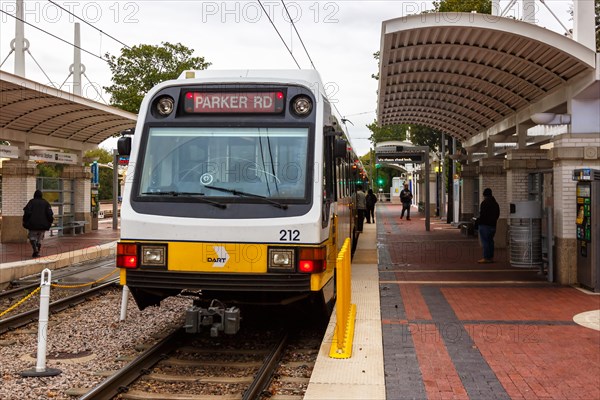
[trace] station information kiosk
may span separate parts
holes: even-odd
[[[577,261],[577,277],[580,285],[596,292],[600,292],[600,170],[596,170],[587,168],[589,169],[577,169],[573,171],[573,180],[577,181],[576,192],[576,211]]]

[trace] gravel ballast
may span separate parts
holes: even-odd
[[[127,319],[119,323],[121,296],[121,289],[113,289],[102,295],[96,297],[68,310],[50,316],[49,320],[46,368],[59,368],[62,372],[59,376],[22,378],[20,372],[35,369],[37,349],[37,322],[12,332],[6,333],[0,336],[0,399],[10,400],[35,399],[75,399],[65,393],[72,388],[90,388],[104,379],[103,372],[116,371],[137,354],[136,346],[155,343],[159,339],[184,324],[184,310],[192,304],[191,299],[175,297],[164,300],[159,307],[150,307],[140,312],[130,295]]]

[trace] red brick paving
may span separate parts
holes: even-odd
[[[424,287],[437,286],[469,337],[511,399],[567,399],[600,400],[600,332],[575,324],[571,319],[578,313],[600,309],[600,296],[587,294],[571,287],[547,283],[534,267],[528,271],[511,267],[505,250],[497,251],[497,264],[479,266],[476,262],[481,252],[477,239],[464,237],[459,231],[432,219],[431,232],[425,231],[424,222],[416,213],[410,222],[398,219],[401,206],[382,204],[385,211],[379,214],[378,224],[384,223],[378,230],[391,264],[380,266],[380,273],[388,280],[396,278],[407,320],[384,320],[388,324],[409,324],[427,398],[432,399],[468,399],[467,382],[462,382],[454,363],[460,360],[461,354],[448,352],[454,334],[462,332],[451,321],[448,325],[434,320],[421,291]],[[401,386],[388,392],[388,399],[395,391],[401,392]]]
[[[579,326],[517,325],[468,325],[467,329],[479,350],[495,373],[502,384],[513,399],[600,399],[600,358],[598,351],[600,344],[600,332]]]
[[[600,296],[587,295],[571,287],[542,287],[538,288],[524,287],[463,287],[457,288],[447,287],[442,289],[443,294],[451,305],[458,318],[462,320],[489,320],[540,321],[572,321],[573,316],[582,312],[600,309]]]
[[[411,325],[411,332],[428,398],[431,399],[469,399],[451,359],[447,352],[436,325],[432,324],[422,324],[418,325]]]
[[[431,320],[432,318],[428,308],[421,294],[419,285],[414,285],[400,284],[400,291],[404,304],[407,320]]]

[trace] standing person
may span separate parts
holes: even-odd
[[[358,185],[357,190],[355,196],[355,201],[357,212],[357,231],[362,233],[363,227],[363,222],[365,217],[366,207],[366,196],[363,190],[362,185]]]
[[[480,206],[480,215],[476,222],[479,230],[479,235],[483,250],[483,258],[477,261],[479,263],[493,263],[494,251],[494,237],[496,230],[497,220],[499,219],[500,211],[499,205],[494,197],[490,188],[486,188],[483,192],[484,199]]]
[[[33,197],[24,208],[23,223],[23,227],[29,230],[28,234],[28,238],[33,250],[32,258],[39,257],[39,253],[41,249],[41,242],[45,236],[45,231],[49,230],[53,222],[53,212],[49,202],[43,199],[41,190],[36,190]]]
[[[368,189],[368,193],[366,196],[366,219],[368,224],[370,224],[372,219],[373,224],[374,222],[375,224],[375,219],[374,215],[375,205],[378,200],[372,189]]]
[[[410,192],[408,183],[404,183],[404,188],[400,193],[400,200],[403,206],[400,219],[402,219],[404,215],[404,214],[406,210],[407,216],[407,220],[410,221],[410,210],[413,196],[411,190]]]

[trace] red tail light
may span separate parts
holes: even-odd
[[[137,268],[138,266],[137,245],[129,243],[117,243],[117,267],[122,268]]]
[[[319,273],[323,272],[326,268],[326,260],[327,256],[325,247],[318,247],[316,248],[300,248],[299,255],[298,272],[305,273]]]

